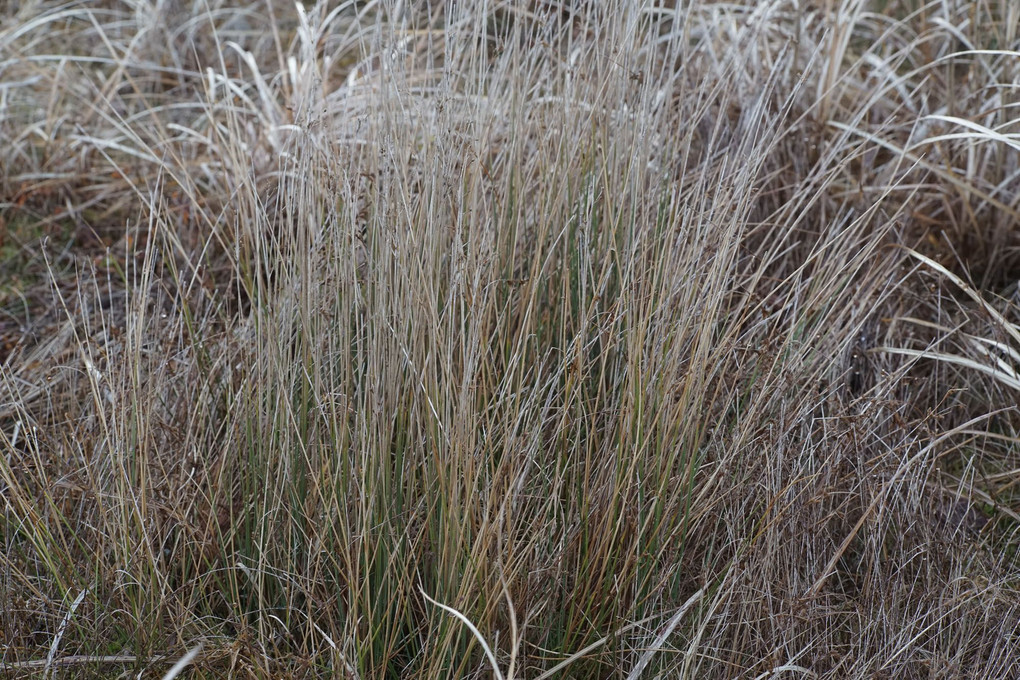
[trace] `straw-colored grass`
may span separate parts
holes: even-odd
[[[1015,678],[1020,676],[1020,313],[1020,183],[1020,11],[1013,2],[665,1],[290,2],[285,0],[24,0],[0,3],[0,666],[6,676],[240,678]]]

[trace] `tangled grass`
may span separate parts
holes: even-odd
[[[664,0],[287,3],[281,0],[23,0],[0,5],[0,668],[14,676],[137,677],[1014,678],[1020,675],[1020,416],[1018,80],[1020,10],[1010,2],[669,2]]]

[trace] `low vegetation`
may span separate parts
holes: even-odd
[[[307,2],[276,0],[21,0],[0,5],[0,670],[13,677],[370,678],[1016,678],[1020,673],[1020,312],[1020,91],[1020,13],[1012,2],[751,1]]]

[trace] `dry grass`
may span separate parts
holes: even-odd
[[[24,0],[0,4],[0,509],[0,668],[12,676],[137,677],[1014,678],[1020,675],[1020,434],[1019,194],[1018,11],[1012,2],[632,2],[304,3],[275,0]]]

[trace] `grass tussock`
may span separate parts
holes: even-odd
[[[363,2],[23,1],[0,3],[0,669],[15,676],[147,677],[1010,678],[1019,675],[1020,379],[1017,12],[1009,2],[827,2]]]

